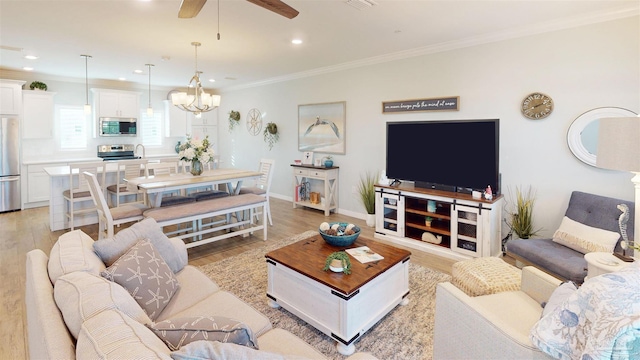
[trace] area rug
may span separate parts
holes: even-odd
[[[356,352],[368,352],[381,359],[432,359],[435,304],[435,292],[437,283],[452,280],[449,275],[411,263],[409,269],[409,304],[405,306],[398,306],[376,324],[355,343]],[[267,267],[264,255],[268,252],[289,244],[317,234],[317,231],[310,231],[280,240],[267,240],[263,246],[223,260],[200,267],[203,272],[223,289],[234,294],[252,306],[270,319],[274,328],[282,328],[300,337],[330,359],[342,359],[346,357],[338,353],[333,340],[282,308],[274,309],[269,306],[266,297],[267,275]]]

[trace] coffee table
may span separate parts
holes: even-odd
[[[277,308],[281,306],[325,334],[337,341],[337,350],[344,355],[351,355],[355,350],[354,343],[369,329],[399,304],[404,305],[408,304],[409,282],[409,262],[411,252],[371,240],[360,236],[353,245],[346,247],[335,247],[327,244],[319,234],[265,254],[268,273],[267,295],[271,307]],[[327,256],[334,252],[366,245],[373,251],[383,256],[383,260],[363,264],[350,256],[352,267],[350,275],[323,270]]]

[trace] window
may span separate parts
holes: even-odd
[[[82,149],[86,149],[87,145],[87,117],[82,106],[56,106],[60,126],[59,130],[60,149],[69,150]]]
[[[141,113],[140,130],[140,137],[141,141],[144,146],[162,146],[162,113],[158,111],[154,111],[154,114],[151,116],[147,115],[146,110]]]

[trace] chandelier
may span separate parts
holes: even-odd
[[[199,75],[203,72],[198,71],[197,54],[197,48],[202,44],[198,42],[193,42],[191,43],[195,48],[195,74],[190,80],[187,92],[180,92],[172,94],[172,104],[182,110],[195,113],[197,117],[203,112],[207,112],[217,108],[220,104],[221,97],[218,95],[212,95],[206,92],[202,86]]]

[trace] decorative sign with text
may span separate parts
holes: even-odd
[[[382,112],[386,113],[426,111],[459,110],[459,102],[460,96],[454,97],[422,99],[395,101],[382,102]]]

